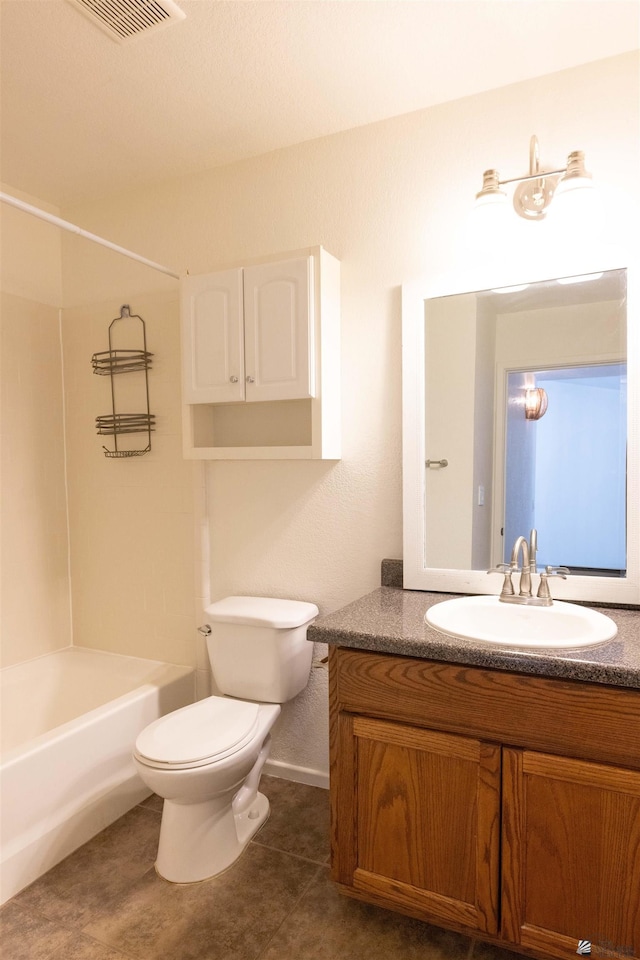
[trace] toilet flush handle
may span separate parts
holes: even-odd
[[[207,637],[212,634],[212,630],[209,624],[205,624],[197,628],[198,631],[202,636]]]

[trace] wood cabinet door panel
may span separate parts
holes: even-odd
[[[497,931],[499,824],[500,747],[460,736],[410,728],[402,724],[357,717],[350,719],[354,747],[342,763],[342,782],[356,785],[351,810],[336,811],[345,821],[339,832],[346,843],[344,856],[351,859],[352,876],[348,881],[355,889],[382,897],[401,906],[422,910],[426,919],[442,919],[489,932]],[[345,871],[334,866],[334,876],[345,882]],[[344,855],[337,843],[337,860]]]
[[[640,953],[640,773],[610,766],[517,750],[505,750],[503,765],[504,798],[503,819],[503,935],[514,942],[561,957],[575,956],[579,939],[591,941],[593,954],[636,958]]]
[[[451,752],[447,754],[438,742],[434,748],[424,731],[407,730],[411,735],[404,744],[396,738],[384,736],[387,730],[394,732],[395,725],[370,722],[362,724],[356,719],[354,729],[358,742],[357,780],[359,785],[368,785],[359,796],[357,827],[359,842],[358,866],[362,869],[466,902],[473,902],[476,876],[475,822],[477,815],[477,771],[479,760],[479,745],[474,743],[475,757],[456,755],[456,737],[438,737],[452,742]]]

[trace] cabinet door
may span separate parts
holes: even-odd
[[[502,935],[512,942],[557,958],[575,958],[580,940],[591,942],[591,956],[640,958],[640,773],[616,767],[521,750],[505,750],[503,761],[504,797],[502,846],[503,852]]]
[[[183,367],[183,394],[186,403],[219,403],[241,401],[245,399],[242,270],[236,269],[217,273],[188,277],[181,283],[181,312]]]
[[[500,747],[470,738],[414,728],[406,725],[340,714],[335,775],[333,782],[333,877],[370,901],[398,909],[426,920],[441,921],[496,934],[497,928],[500,783]]]
[[[300,399],[314,396],[313,356],[313,307],[312,258],[300,258],[293,260],[248,267],[244,270],[246,397],[247,401]]]

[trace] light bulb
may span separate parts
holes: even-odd
[[[584,152],[575,151],[569,155],[566,172],[557,185],[550,210],[549,219],[553,219],[555,228],[563,233],[567,239],[574,238],[576,242],[589,241],[593,238],[595,231],[599,231],[602,226],[603,213],[601,199],[598,192],[594,187],[592,179],[584,165]]]
[[[548,397],[546,391],[542,388],[537,388],[528,388],[525,393],[525,418],[528,420],[539,420],[546,412],[548,405]]]
[[[467,244],[474,251],[486,250],[496,243],[501,242],[508,227],[509,208],[506,194],[500,191],[479,195],[469,217],[467,232]]]
[[[594,238],[601,230],[603,218],[603,211],[601,201],[597,191],[589,180],[583,182],[578,178],[567,182],[567,186],[561,191],[559,186],[550,209],[549,220],[567,238],[573,239],[577,242],[592,243]]]

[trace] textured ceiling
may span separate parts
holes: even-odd
[[[285,146],[638,48],[640,4],[635,0],[398,0],[177,0],[187,19],[122,46],[111,40],[66,0],[0,0],[2,57],[1,176],[3,183],[57,205],[104,195],[226,164]]]

